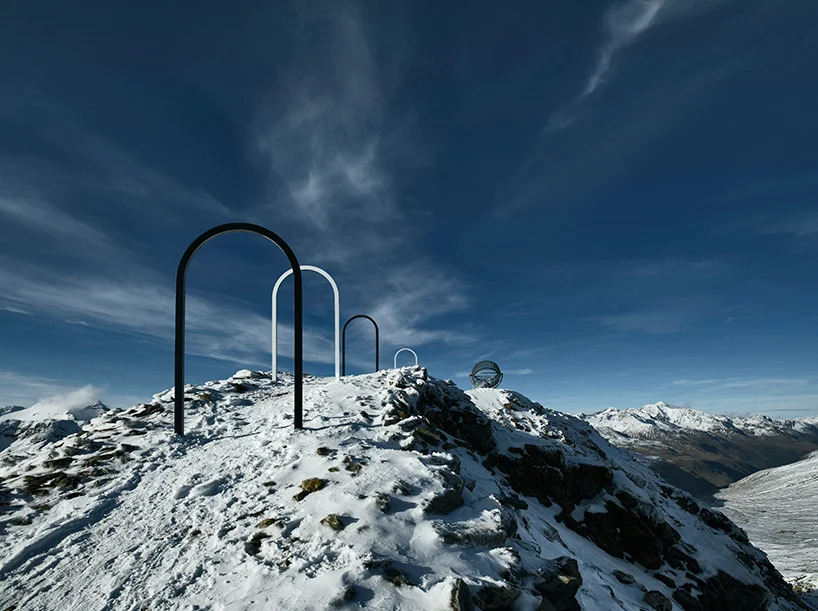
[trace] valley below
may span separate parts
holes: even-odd
[[[658,403],[639,408],[623,410],[610,409],[583,417],[613,444],[640,454],[643,463],[674,485],[692,494],[701,501],[724,513],[747,533],[751,542],[767,554],[770,560],[796,590],[809,593],[806,597],[818,604],[818,513],[816,509],[818,488],[818,419],[780,420],[758,415],[745,418],[731,418]]]

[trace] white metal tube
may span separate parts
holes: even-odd
[[[418,365],[418,357],[414,350],[406,347],[400,349],[395,353],[393,363],[393,368],[397,369],[397,358],[400,353],[404,351],[407,351],[413,354],[415,359],[415,367],[419,366]]]
[[[330,284],[333,290],[334,296],[334,316],[335,330],[334,334],[335,342],[335,348],[334,352],[335,360],[335,375],[336,379],[340,379],[340,302],[339,291],[336,283],[329,273],[322,269],[315,266],[307,265],[300,265],[301,271],[313,271],[323,276]],[[284,280],[294,272],[290,268],[280,276],[274,285],[271,296],[272,308],[271,324],[272,328],[271,349],[272,356],[271,359],[271,377],[273,382],[277,382],[277,298],[280,287]]]

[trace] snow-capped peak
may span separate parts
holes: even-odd
[[[580,415],[597,429],[632,437],[650,438],[658,434],[696,432],[717,433],[721,435],[739,434],[756,435],[770,435],[792,431],[799,432],[815,424],[810,420],[774,419],[762,414],[757,414],[747,417],[731,417],[724,415],[716,415],[685,407],[672,406],[664,402],[659,402],[636,408],[621,409],[611,408],[592,414]]]

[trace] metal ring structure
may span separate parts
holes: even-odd
[[[336,379],[340,379],[340,304],[339,291],[336,283],[329,273],[322,269],[315,266],[307,265],[300,265],[301,271],[312,271],[317,273],[324,277],[330,284],[332,288],[334,296],[334,300],[335,374]],[[271,322],[272,331],[271,336],[271,350],[272,354],[271,367],[272,372],[271,375],[272,382],[277,382],[277,302],[278,292],[283,281],[288,277],[293,274],[293,270],[289,269],[280,276],[274,285],[271,296],[272,307]]]
[[[375,372],[379,371],[379,328],[375,320],[370,316],[363,314],[358,314],[349,318],[344,324],[342,334],[342,375],[346,375],[345,372],[345,334],[349,323],[356,319],[361,318],[367,319],[373,324],[375,331]]]
[[[414,367],[418,367],[418,357],[416,353],[411,348],[405,347],[400,349],[396,352],[394,356],[393,367],[397,370],[397,356],[402,352],[407,351],[414,355],[415,361]]]
[[[503,375],[499,367],[495,362],[488,360],[477,362],[473,368],[469,376],[474,388],[496,388],[502,381]]]
[[[288,244],[279,236],[265,227],[250,223],[236,222],[217,226],[203,233],[190,244],[180,259],[176,275],[175,341],[174,410],[174,427],[176,435],[184,435],[185,322],[186,273],[191,259],[204,244],[217,236],[225,233],[238,231],[256,233],[275,243],[285,254],[292,269],[294,282],[294,428],[299,429],[303,428],[303,329],[302,278],[300,266],[294,253]]]

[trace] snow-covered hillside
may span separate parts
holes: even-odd
[[[292,429],[292,379],[285,376],[273,385],[264,374],[244,371],[227,380],[185,388],[188,436],[178,439],[172,432],[172,392],[159,393],[151,403],[100,414],[79,431],[56,440],[20,439],[0,454],[0,608],[37,609],[309,609],[342,608],[445,610],[696,609],[804,609],[805,605],[740,530],[719,513],[699,505],[691,496],[666,484],[628,452],[613,447],[584,421],[545,408],[512,391],[493,390],[462,391],[449,382],[429,378],[423,369],[410,368],[336,380],[308,378],[305,385],[305,430]]]
[[[766,551],[771,560],[787,579],[805,589],[818,590],[818,513],[815,506],[818,501],[818,451],[798,462],[756,473],[735,483],[715,496],[724,503],[723,511],[738,523],[742,524],[753,542]]]
[[[45,399],[28,408],[13,406],[0,408],[0,452],[16,443],[23,443],[27,446],[34,444],[54,441],[71,434],[79,432],[82,424],[104,413],[108,408],[102,403],[92,397],[84,388],[79,391],[65,396]]]
[[[612,408],[593,414],[581,416],[615,445],[629,449],[656,460],[650,464],[670,482],[706,499],[721,488],[759,470],[781,465],[798,460],[806,454],[818,448],[818,419],[792,420],[773,419],[760,414],[745,418],[714,415],[683,407],[674,407],[661,402],[640,407],[622,410]]]
[[[676,407],[661,402],[640,407],[622,410],[610,408],[597,413],[582,416],[603,434],[621,435],[623,444],[630,442],[635,444],[644,439],[661,439],[664,434],[678,434],[695,431],[725,436],[734,435],[773,436],[784,434],[799,434],[808,433],[818,435],[818,419],[774,419],[762,414],[756,414],[749,417],[731,417],[706,413],[686,407]]]

